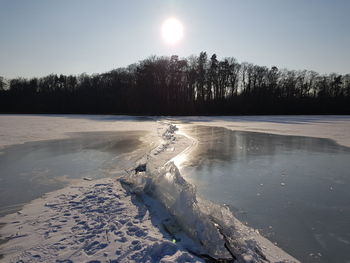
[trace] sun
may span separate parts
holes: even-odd
[[[183,26],[181,22],[178,19],[174,18],[168,18],[168,19],[164,21],[161,28],[161,32],[163,40],[168,44],[173,45],[177,44],[183,37]]]

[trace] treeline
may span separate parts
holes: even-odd
[[[83,74],[77,76],[56,75],[52,74],[45,77],[27,79],[23,78],[5,79],[0,77],[0,111],[4,113],[73,113],[165,115],[248,114],[350,114],[350,74],[343,75],[335,74],[322,75],[313,71],[303,70],[299,71],[282,69],[275,67],[269,68],[248,63],[239,63],[235,58],[227,58],[219,61],[215,54],[209,58],[205,52],[201,52],[199,56],[194,56],[187,58],[181,58],[177,56],[165,57],[158,57],[154,56],[124,68],[120,68],[106,73],[89,75]]]

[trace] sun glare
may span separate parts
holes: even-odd
[[[168,44],[173,45],[177,43],[182,39],[183,35],[183,26],[181,22],[178,19],[174,18],[170,18],[163,22],[163,24],[161,30],[163,40]]]

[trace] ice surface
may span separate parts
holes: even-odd
[[[65,138],[67,132],[106,131],[111,131],[148,130],[152,131],[156,130],[158,126],[156,120],[189,125],[193,124],[198,125],[217,126],[235,130],[262,132],[275,134],[305,136],[325,138],[332,139],[343,145],[350,147],[350,115],[345,115],[339,116],[335,115],[321,116],[314,115],[302,116],[283,115],[277,116],[214,116],[160,117],[147,117],[127,116],[105,115],[40,115],[0,114],[0,148],[4,146],[26,142],[33,141]]]
[[[275,116],[204,116],[169,117],[168,120],[176,124],[197,125],[201,125],[223,127],[233,130],[240,131],[246,131],[268,133],[272,134],[289,135],[314,137],[331,139],[342,145],[350,147],[350,115],[299,115],[295,116],[291,115],[279,115]]]
[[[0,116],[0,142],[2,146],[41,139],[63,138],[66,132],[108,130],[121,130],[154,129],[161,138],[161,144],[136,164],[139,169],[129,171],[121,180],[126,189],[122,188],[119,182],[111,179],[103,179],[99,181],[86,181],[52,193],[24,207],[20,214],[13,214],[1,219],[6,225],[0,230],[2,238],[8,241],[1,245],[0,254],[4,254],[3,262],[15,262],[19,260],[26,262],[53,262],[57,259],[84,262],[94,261],[101,262],[184,262],[203,261],[204,258],[236,258],[236,262],[299,262],[264,238],[256,231],[244,225],[234,217],[229,209],[198,198],[194,187],[183,179],[176,166],[169,160],[186,150],[192,142],[189,138],[175,134],[176,128],[171,122],[189,123],[201,121],[207,125],[224,126],[232,129],[258,131],[273,133],[302,135],[331,138],[345,145],[350,145],[349,133],[343,133],[350,128],[350,118],[346,116],[341,118],[323,117],[311,118],[290,116],[266,117],[186,117],[168,121],[163,118],[158,118],[158,122],[147,120],[136,122],[130,117],[120,118],[112,116],[108,118],[81,116],[7,116]]]
[[[160,167],[152,163],[154,159],[149,158],[145,164],[146,169],[141,172],[136,171],[127,175],[120,179],[123,183],[127,185],[130,191],[141,196],[145,195],[149,195],[160,201],[172,215],[183,231],[200,244],[204,246],[211,257],[220,260],[224,259],[229,260],[235,259],[239,262],[299,262],[275,246],[269,241],[264,238],[256,231],[245,226],[234,217],[228,208],[214,204],[208,201],[198,199],[196,193],[195,188],[182,177],[177,167],[173,162],[169,162]],[[163,143],[161,148],[154,152],[159,156],[162,151],[164,153],[170,142],[176,141],[175,130],[174,125],[169,125],[168,129],[163,134],[164,141],[169,143]]]
[[[21,213],[5,216],[0,221],[7,224],[0,231],[1,239],[6,242],[1,245],[0,252],[4,257],[1,262],[144,262],[203,262],[204,249],[189,238],[173,220],[170,214],[158,200],[146,196],[142,199],[125,190],[116,179],[86,180],[82,179],[80,183],[51,193],[25,206]],[[141,175],[147,167],[143,162],[152,157],[152,165],[161,166],[168,160],[180,152],[187,144],[185,138],[179,138],[177,146],[173,145],[174,136],[170,135],[175,127],[161,124],[160,133],[163,139],[161,145],[154,150],[151,155],[139,161],[134,170]],[[170,145],[175,149],[170,152],[164,151]],[[161,156],[154,157],[156,152],[164,152]],[[178,229],[176,235],[172,233],[174,229]]]
[[[147,117],[127,116],[105,115],[32,115],[28,114],[24,115],[14,114],[0,114],[0,149],[6,146],[28,142],[35,141],[58,139],[68,138],[67,133],[81,132],[116,131],[126,131],[149,130],[156,137],[157,122],[152,118]]]

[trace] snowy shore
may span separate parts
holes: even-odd
[[[240,223],[228,209],[197,198],[194,187],[183,179],[176,166],[169,160],[183,152],[193,143],[190,139],[175,133],[175,126],[161,121],[150,120],[137,124],[126,118],[121,119],[110,117],[100,120],[95,116],[89,120],[82,117],[71,118],[43,116],[44,120],[39,116],[29,116],[33,125],[40,128],[39,132],[32,128],[25,138],[20,135],[26,125],[11,120],[11,116],[0,116],[0,123],[14,124],[18,127],[22,125],[22,129],[17,129],[12,139],[4,140],[5,136],[10,138],[10,126],[0,126],[0,142],[2,146],[17,142],[33,141],[39,139],[61,138],[65,132],[87,130],[111,130],[148,128],[161,137],[162,143],[135,166],[136,170],[130,172],[121,179],[103,179],[96,181],[85,181],[51,193],[26,205],[20,213],[9,215],[0,219],[0,223],[7,223],[0,230],[1,239],[8,241],[0,246],[1,262],[65,262],[202,262],[209,259],[230,259],[239,262],[298,262],[253,230]],[[212,120],[210,124],[223,126],[236,125],[227,120]],[[318,121],[319,125],[327,125],[331,131],[333,126],[327,121]],[[348,117],[344,124],[348,129],[350,121]],[[339,134],[335,133],[331,139],[339,138]],[[191,122],[182,117],[181,122]],[[54,125],[57,129],[50,135]],[[302,124],[294,123],[294,128]],[[345,145],[349,138],[344,138]],[[16,117],[26,119],[23,115]]]

